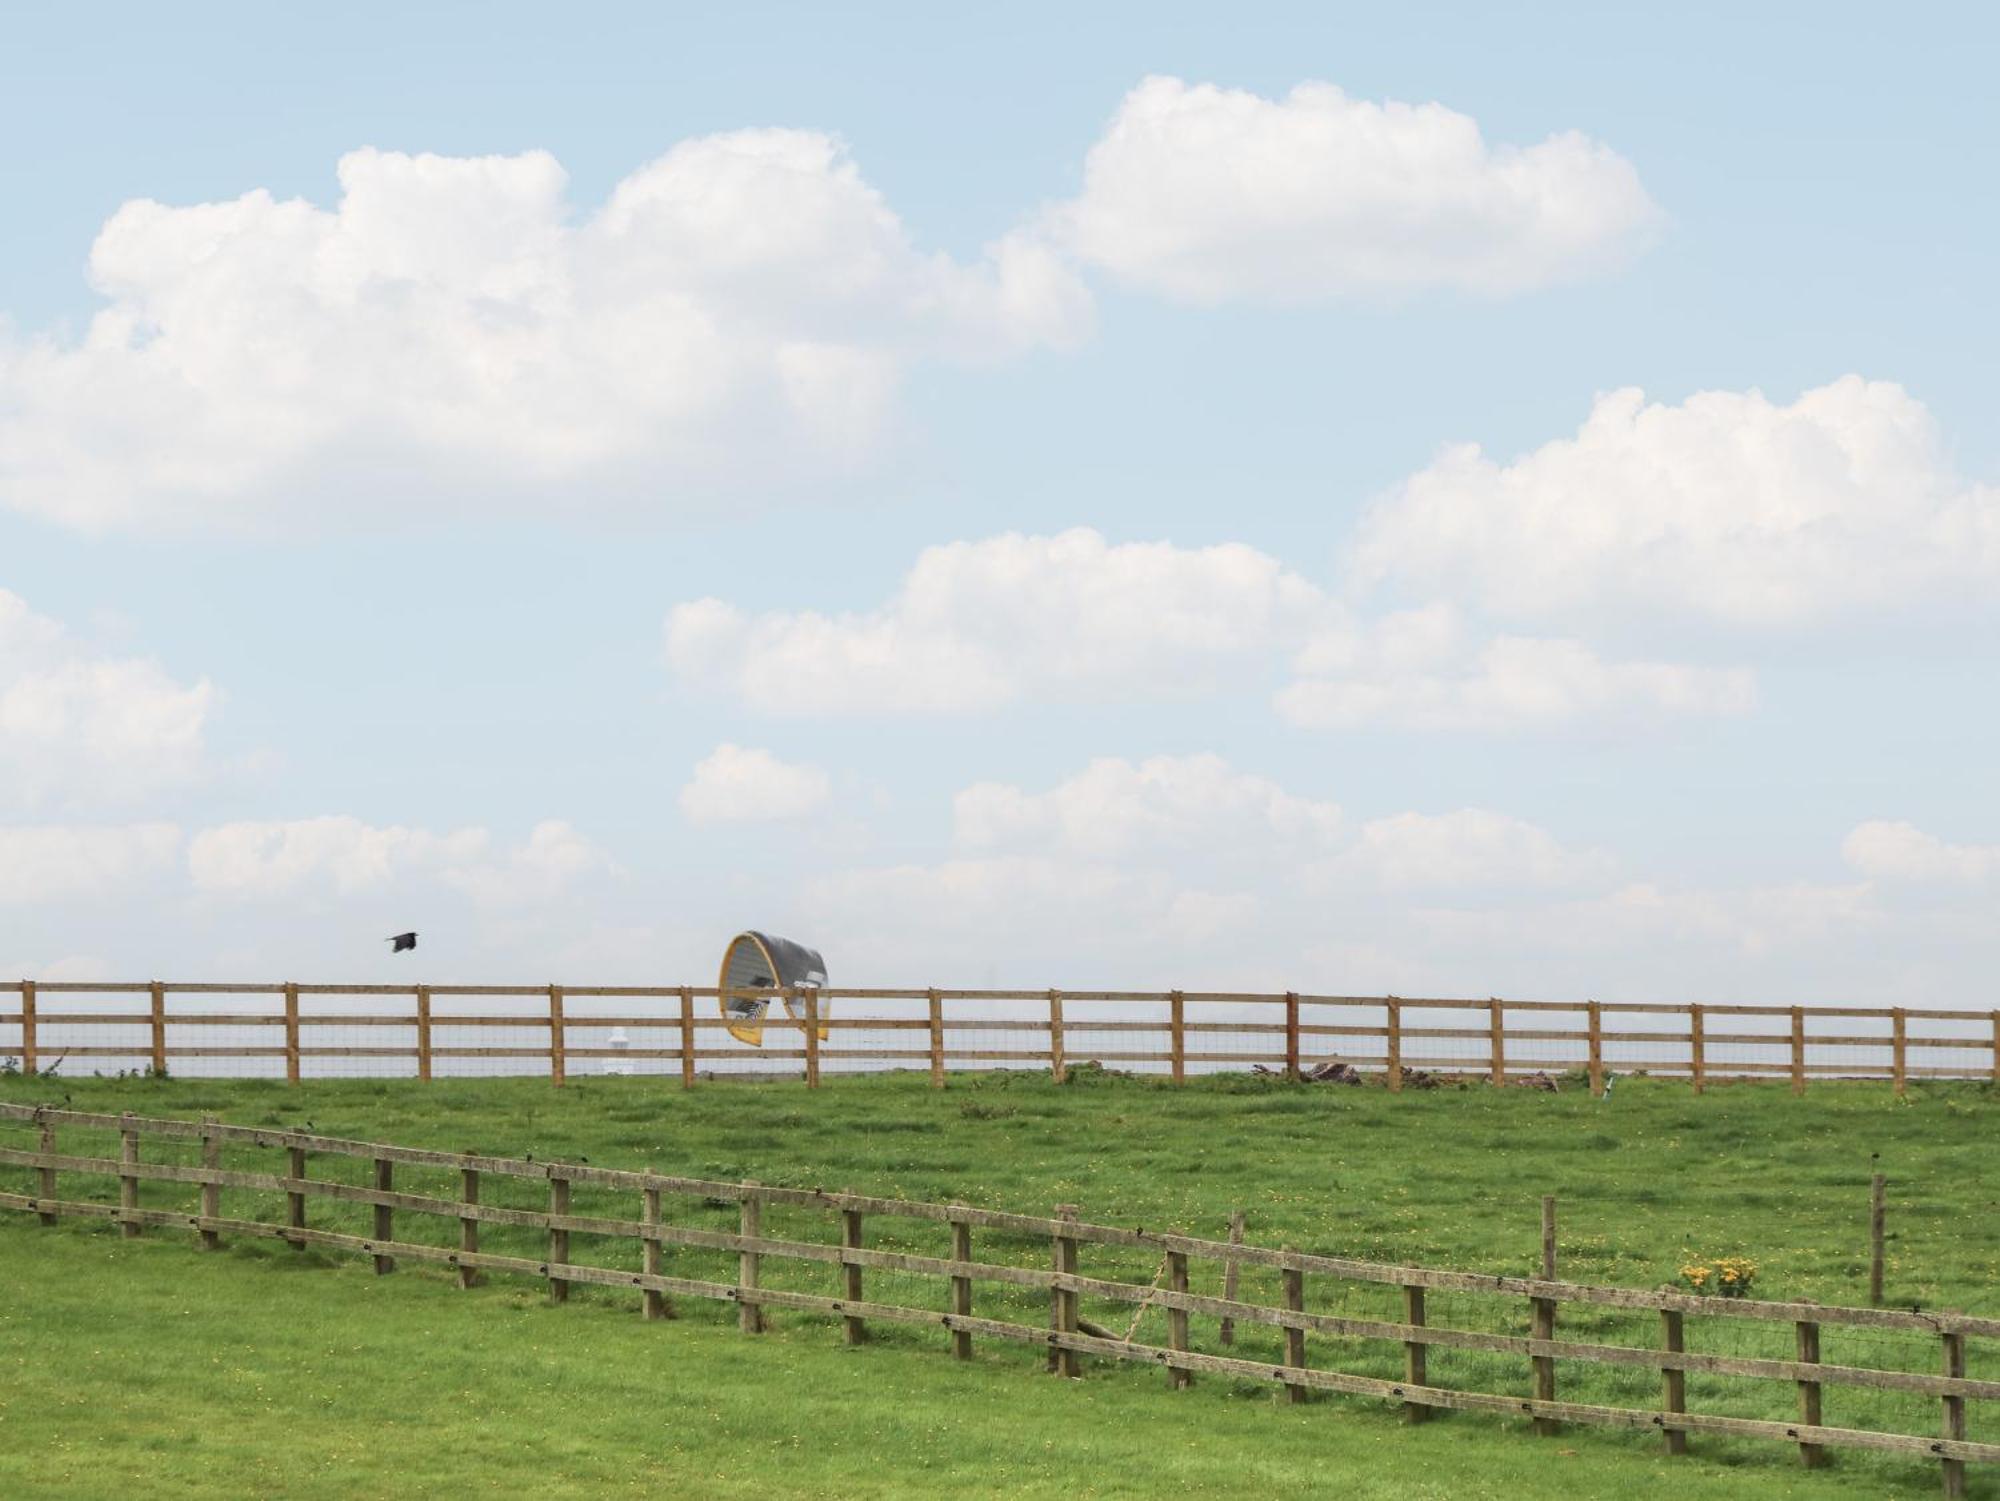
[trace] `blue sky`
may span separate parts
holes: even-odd
[[[1994,22],[1951,7],[1538,8],[1531,20],[1478,8],[1014,8],[974,20],[929,9],[349,8],[337,20],[224,6],[82,23],[52,10],[9,15],[0,69],[0,528],[0,693],[0,970],[49,976],[386,977],[381,933],[423,927],[429,978],[701,979],[733,929],[763,924],[823,947],[839,983],[1232,984],[1304,989],[1981,1004],[2000,941],[1994,630],[2000,551],[1993,406]],[[373,147],[358,176],[376,219],[340,220],[342,158]],[[950,596],[939,609],[895,604],[913,570]],[[260,189],[296,216],[210,213]],[[615,193],[671,206],[613,232]],[[518,163],[474,194],[471,157]]]

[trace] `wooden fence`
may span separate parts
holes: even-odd
[[[1967,1403],[2000,1401],[2000,1382],[1966,1377],[1968,1342],[1989,1370],[2000,1320],[1578,1284],[1555,1280],[1553,1218],[1545,1201],[1542,1276],[1522,1277],[1389,1265],[1257,1245],[1085,1223],[1066,1205],[1050,1217],[926,1202],[385,1145],[280,1130],[0,1104],[0,1126],[34,1134],[33,1146],[0,1146],[0,1164],[28,1170],[32,1193],[0,1192],[0,1206],[55,1224],[64,1215],[111,1220],[130,1238],[150,1226],[191,1230],[207,1250],[227,1236],[262,1237],[370,1257],[378,1274],[407,1259],[447,1264],[468,1287],[480,1271],[540,1278],[558,1303],[579,1283],[635,1291],[646,1318],[671,1317],[676,1296],[735,1303],[743,1332],[761,1332],[769,1309],[833,1317],[849,1343],[865,1342],[871,1320],[941,1329],[959,1359],[982,1337],[1045,1348],[1050,1370],[1077,1376],[1083,1356],[1156,1364],[1182,1389],[1199,1373],[1280,1384],[1293,1402],[1319,1390],[1392,1400],[1414,1421],[1442,1408],[1527,1416],[1543,1434],[1569,1423],[1658,1431],[1668,1454],[1684,1454],[1691,1433],[1794,1443],[1808,1466],[1846,1446],[1938,1461],[1947,1497],[1964,1495],[1965,1464],[2000,1462],[2000,1445],[1967,1440]],[[1938,1437],[1826,1423],[1825,1396],[1856,1388],[1938,1401]],[[1822,1361],[1820,1331],[1901,1331],[1933,1346],[1937,1373]],[[1798,1404],[1796,1422],[1688,1410],[1689,1375],[1781,1383]],[[1652,1373],[1658,1400],[1648,1407],[1558,1400],[1558,1363]],[[1691,1350],[1689,1320],[1760,1325],[1796,1337],[1796,1359],[1746,1358]],[[1579,1323],[1611,1309],[1657,1314],[1657,1346],[1557,1337],[1562,1309]],[[1521,1391],[1471,1390],[1440,1379],[1429,1355],[1435,1350],[1481,1352],[1520,1372]],[[1320,1293],[1337,1282],[1400,1297],[1400,1317],[1360,1318],[1311,1311],[1306,1280]],[[1527,1336],[1427,1319],[1430,1293],[1527,1314]],[[913,1221],[949,1230],[948,1255],[871,1248],[868,1229]],[[1277,1362],[1226,1354],[1232,1326],[1269,1327],[1283,1338]],[[735,1257],[733,1280],[670,1274],[662,1268],[672,1254]],[[938,1292],[909,1302],[865,1294],[868,1274],[925,1278]],[[1046,1299],[1046,1321],[975,1314],[975,1288],[989,1300]],[[1080,1266],[1084,1246],[1099,1260],[1139,1251],[1156,1274],[1089,1275]],[[480,1247],[485,1228],[546,1237],[543,1255],[502,1254]],[[546,1192],[546,1208],[506,1207],[480,1191],[495,1182],[524,1181]],[[368,1235],[309,1224],[312,1203],[373,1214]],[[620,1267],[577,1259],[572,1236],[637,1246]],[[825,1227],[825,1239],[775,1235],[766,1228],[765,1210],[781,1208]],[[1084,1297],[1137,1310],[1122,1336],[1081,1316]],[[453,1197],[398,1190],[397,1169],[418,1169],[457,1184]],[[790,1264],[830,1281],[831,1293],[769,1285],[767,1271]],[[284,1153],[282,1172],[224,1167],[224,1148]],[[572,1190],[627,1200],[638,1216],[575,1213]],[[117,1157],[59,1150],[58,1132],[118,1140]],[[1276,1271],[1280,1297],[1268,1303],[1240,1294],[1237,1277]],[[178,1185],[195,1207],[144,1207],[144,1185]],[[441,1218],[441,1242],[397,1232],[396,1215]],[[675,1222],[733,1206],[735,1232]],[[1164,1345],[1133,1338],[1148,1308],[1164,1315]],[[62,1194],[61,1176],[105,1180],[100,1196]],[[311,1174],[314,1158],[352,1163],[351,1182]],[[250,1214],[224,1215],[223,1192],[257,1197]],[[193,1162],[159,1161],[163,1142]]]
[[[0,985],[18,1004],[0,1012],[0,1059],[31,1073],[75,1059],[86,1072],[110,1059],[162,1073],[277,1072],[294,1081],[316,1073],[536,1073],[561,1085],[572,1071],[673,1072],[690,1088],[701,1071],[796,1069],[815,1087],[826,1071],[925,1066],[936,1084],[956,1067],[1046,1066],[1059,1081],[1082,1059],[1185,1080],[1190,1073],[1256,1065],[1295,1076],[1331,1062],[1378,1074],[1396,1091],[1416,1072],[1485,1078],[1498,1085],[1535,1073],[1582,1072],[1595,1093],[1617,1072],[1686,1077],[1698,1093],[1716,1077],[1782,1077],[1799,1093],[1814,1076],[1886,1079],[1901,1093],[1912,1078],[2000,1079],[2000,1010],[1619,1003],[1198,992],[832,989],[785,992],[816,1025],[766,1021],[768,1047],[750,1048],[729,1037],[714,987],[98,983],[17,981]],[[492,1043],[493,1029],[509,1029],[517,1040]]]

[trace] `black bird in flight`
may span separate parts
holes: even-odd
[[[414,931],[391,936],[388,940],[392,945],[392,954],[414,949],[417,945],[417,935]]]

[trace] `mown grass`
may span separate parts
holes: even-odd
[[[1691,1458],[1667,1462],[1645,1436],[1579,1429],[1537,1440],[1519,1422],[1465,1414],[1406,1429],[1390,1407],[1341,1397],[1286,1409],[1264,1385],[1212,1379],[1169,1395],[1161,1372],[1089,1361],[1081,1384],[1048,1379],[1033,1350],[982,1341],[969,1367],[948,1360],[935,1331],[879,1327],[870,1346],[843,1349],[834,1321],[780,1313],[761,1340],[736,1334],[732,1307],[684,1301],[674,1324],[641,1324],[629,1294],[579,1286],[567,1308],[547,1308],[538,1284],[505,1278],[460,1294],[444,1269],[414,1264],[377,1279],[365,1263],[248,1240],[203,1257],[176,1231],[120,1241],[107,1227],[73,1222],[51,1232],[12,1215],[0,1222],[0,1494],[228,1496],[474,1492],[563,1495],[670,1489],[693,1495],[1305,1495],[1408,1496],[1675,1495],[1916,1496],[1936,1493],[1935,1470],[1920,1462],[1843,1451],[1831,1470],[1806,1473],[1783,1445],[1694,1439]],[[1746,1254],[1759,1263],[1758,1293],[1845,1303],[1865,1298],[1867,1176],[1890,1177],[1889,1296],[1899,1304],[2000,1313],[2000,1185],[1989,1145],[2000,1102],[1983,1086],[1933,1087],[1898,1103],[1883,1086],[1819,1085],[1802,1101],[1771,1085],[1721,1087],[1696,1100],[1684,1086],[1627,1077],[1606,1100],[1476,1087],[1415,1094],[1222,1078],[1179,1089],[1081,1072],[1066,1088],[1029,1074],[957,1078],[941,1093],[908,1076],[680,1089],[653,1080],[321,1082],[0,1079],[0,1098],[314,1129],[324,1134],[1041,1211],[1074,1202],[1089,1219],[1220,1235],[1232,1207],[1246,1210],[1252,1239],[1338,1255],[1501,1272],[1534,1268],[1541,1193],[1560,1196],[1562,1274],[1575,1279],[1658,1286],[1690,1255]],[[1828,1422],[1935,1432],[1935,1401],[1828,1386]],[[1936,1370],[1931,1341],[1827,1327],[1825,1359]],[[1691,1378],[1695,1409],[1788,1418],[1796,1398],[1781,1383]],[[1562,1397],[1653,1406],[1655,1376],[1563,1362]],[[1690,1319],[1691,1348],[1787,1357],[1790,1329]],[[1524,1361],[1434,1350],[1434,1380],[1525,1393]],[[1433,1294],[1431,1322],[1525,1333],[1516,1300]],[[1565,1333],[1623,1343],[1657,1343],[1650,1315],[1564,1309]],[[1309,1307],[1393,1318],[1395,1290],[1308,1279]],[[1311,1337],[1313,1364],[1398,1375],[1396,1347]],[[943,1254],[941,1226],[871,1219],[869,1244]],[[943,1287],[929,1279],[868,1273],[869,1297],[942,1307]],[[1046,1303],[980,1284],[977,1312],[1037,1322]],[[1086,1245],[1085,1273],[1149,1280],[1150,1260]],[[834,1292],[831,1269],[767,1261],[770,1283]],[[830,1216],[770,1211],[770,1233],[832,1240]],[[671,1250],[671,1272],[728,1280],[733,1257]],[[454,1244],[455,1222],[399,1214],[398,1237]],[[636,1265],[633,1247],[577,1237],[577,1259]],[[362,1230],[367,1211],[314,1200],[313,1223]],[[488,1180],[488,1201],[545,1207],[533,1184]],[[229,1192],[223,1212],[276,1218],[276,1196]],[[634,1216],[619,1196],[578,1189],[576,1213]],[[456,1175],[398,1171],[398,1188],[451,1195]],[[680,1222],[730,1227],[733,1207],[681,1202]],[[489,1248],[540,1256],[538,1236],[488,1228]],[[1047,1247],[990,1238],[980,1252],[1041,1263]],[[1243,1328],[1235,1353],[1275,1360],[1275,1333]],[[149,1183],[144,1203],[192,1206],[192,1192]],[[312,1171],[359,1183],[366,1165],[325,1158]],[[242,1148],[229,1165],[274,1170],[279,1154]],[[1986,1404],[1972,1403],[1972,1437],[2000,1439]],[[1086,1303],[1085,1315],[1122,1330],[1130,1310]],[[1196,1348],[1218,1350],[1213,1322],[1196,1320]],[[1275,1302],[1277,1289],[1248,1276],[1245,1295]],[[102,1150],[108,1142],[77,1132],[65,1149]],[[2000,1376],[1975,1341],[1975,1376]]]

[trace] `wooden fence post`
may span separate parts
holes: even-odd
[[[1892,1010],[1892,1070],[1894,1094],[1899,1098],[1905,1096],[1907,1091],[1906,1020],[1904,1009],[1899,1007]]]
[[[1869,1228],[1870,1254],[1869,1293],[1871,1307],[1882,1307],[1884,1294],[1885,1250],[1885,1176],[1878,1173],[1871,1178]]]
[[[1392,997],[1386,999],[1386,1035],[1388,1088],[1393,1092],[1400,1092],[1402,1088],[1402,1037],[1400,1001]]]
[[[38,1197],[45,1206],[59,1201],[56,1168],[43,1166],[38,1171]],[[38,1135],[38,1151],[45,1156],[55,1155],[56,1139],[53,1126],[42,1122]],[[58,1224],[59,1216],[55,1210],[44,1207],[39,1212],[39,1222],[46,1227]]]
[[[201,1165],[205,1172],[214,1173],[220,1170],[221,1139],[209,1129],[219,1124],[214,1116],[203,1116],[201,1123],[203,1129],[200,1139]],[[199,1215],[204,1220],[220,1219],[220,1185],[210,1177],[201,1183],[199,1191]],[[219,1234],[211,1227],[205,1226],[198,1230],[198,1246],[205,1251],[219,1250],[221,1246]]]
[[[945,1085],[945,1068],[942,1002],[939,991],[934,987],[927,991],[928,1014],[930,1078],[932,1087],[942,1089]]]
[[[560,1088],[566,1083],[566,1039],[562,987],[551,984],[548,988],[549,1012],[551,1083]]]
[[[805,1018],[805,1084],[810,1089],[818,1089],[820,1082],[820,1050],[818,997],[816,989],[807,987],[801,997]]]
[[[134,1216],[138,1208],[139,1179],[134,1173],[126,1172],[121,1174],[119,1181],[120,1230],[121,1238],[135,1238],[141,1234],[141,1226]],[[120,1132],[120,1166],[129,1169],[137,1165],[139,1158],[139,1139],[137,1131],[130,1124],[133,1114],[129,1111],[121,1113],[125,1123]]]
[[[417,1076],[420,1081],[429,1082],[432,1077],[432,1049],[431,994],[429,987],[421,985],[416,988],[416,1024]]]
[[[306,1195],[302,1189],[287,1191],[287,1228],[301,1230],[306,1227]],[[287,1176],[296,1182],[304,1182],[307,1172],[307,1155],[304,1148],[292,1146],[287,1148]],[[295,1251],[302,1251],[307,1247],[303,1237],[292,1237],[289,1241]]]
[[[1995,1085],[2000,1085],[2000,1010],[1995,1010],[1991,1016],[1992,1032],[1991,1046],[1992,1054],[1991,1080]]]
[[[1048,992],[1050,1048],[1050,1062],[1053,1081],[1058,1084],[1066,1082],[1067,1072],[1066,1062],[1062,995],[1060,991],[1052,988]]]
[[[1489,999],[1490,1084],[1495,1087],[1504,1087],[1506,1081],[1505,1058],[1505,1036],[1502,1004],[1497,998]]]
[[[1170,1306],[1167,1319],[1169,1348],[1180,1353],[1190,1350],[1188,1313],[1184,1307]],[[1188,1259],[1186,1253],[1169,1251],[1166,1256],[1166,1282],[1169,1293],[1185,1295],[1189,1290]],[[1178,1390],[1187,1388],[1191,1383],[1191,1372],[1182,1366],[1169,1366],[1169,1388]]]
[[[951,1313],[968,1319],[972,1313],[972,1279],[966,1275],[954,1275],[950,1280]],[[951,1257],[954,1262],[965,1264],[972,1260],[971,1225],[964,1220],[955,1218],[950,1221],[952,1237]],[[972,1355],[972,1336],[967,1330],[953,1330],[953,1354],[956,1359],[969,1360]]]
[[[1942,1397],[1942,1416],[1941,1437],[1950,1440],[1963,1440],[1967,1437],[1965,1402],[1964,1396],[1946,1395]],[[1945,1331],[1942,1335],[1943,1375],[1952,1379],[1963,1379],[1965,1375],[1964,1334]],[[1942,1460],[1943,1495],[1956,1501],[1966,1495],[1965,1465],[1963,1460],[1947,1458]]]
[[[459,1218],[459,1247],[461,1256],[477,1256],[479,1245],[479,1219],[474,1215],[467,1214]],[[461,1204],[469,1209],[478,1207],[480,1196],[480,1172],[470,1167],[463,1167],[461,1171]],[[469,1289],[476,1284],[476,1267],[461,1261],[457,1269],[457,1280],[460,1289]]]
[[[293,1084],[300,1083],[300,1026],[298,985],[288,982],[283,986],[285,1067],[287,1082]]]
[[[693,1089],[696,1077],[696,1051],[692,987],[682,986],[679,993],[680,1013],[681,1079],[684,1089]]]
[[[1691,1073],[1693,1090],[1697,1096],[1705,1092],[1706,1076],[1704,1010],[1703,1005],[1695,1004],[1690,1009]]]
[[[1075,1334],[1078,1328],[1078,1294],[1051,1283],[1051,1331],[1058,1334]],[[1059,1276],[1075,1276],[1078,1264],[1076,1240],[1058,1229],[1052,1239],[1052,1269]],[[1051,1343],[1048,1364],[1050,1373],[1074,1378],[1079,1375],[1079,1363],[1076,1351]],[[1062,1203],[1055,1210],[1057,1220],[1076,1220],[1079,1206]]]
[[[165,1077],[168,1071],[167,1061],[165,999],[164,986],[162,982],[155,981],[150,983],[150,1024],[151,1066],[155,1077]]]
[[[1427,1385],[1427,1345],[1418,1339],[1404,1342],[1406,1385],[1420,1387]],[[1407,1284],[1402,1288],[1405,1325],[1421,1329],[1426,1324],[1426,1289],[1421,1285]],[[1421,1423],[1428,1419],[1431,1409],[1424,1404],[1411,1402],[1404,1405],[1403,1418],[1406,1423]]]
[[[1548,1194],[1541,1199],[1541,1245],[1540,1272],[1542,1281],[1551,1282],[1556,1279],[1556,1199]],[[1554,1402],[1556,1394],[1555,1358],[1545,1355],[1531,1356],[1534,1399],[1543,1402]],[[1553,1298],[1538,1297],[1531,1300],[1532,1313],[1531,1336],[1536,1341],[1553,1341],[1555,1333],[1557,1303]],[[1560,1432],[1560,1425],[1552,1419],[1537,1417],[1532,1422],[1537,1435],[1550,1436]]]
[[[742,1249],[739,1253],[739,1331],[745,1334],[757,1334],[764,1331],[766,1325],[761,1304],[740,1295],[758,1289],[760,1274],[760,1255],[753,1251]],[[741,1187],[739,1234],[744,1239],[761,1238],[761,1197],[757,1190],[760,1185],[754,1181],[746,1181]]]
[[[373,1214],[373,1236],[378,1245],[394,1241],[393,1208],[385,1203],[376,1203]],[[393,1192],[393,1159],[377,1158],[373,1162],[373,1182],[377,1193]],[[376,1275],[386,1275],[395,1269],[394,1256],[378,1253],[373,1256]]]
[[[1600,1003],[1593,1000],[1587,1003],[1587,1033],[1589,1086],[1591,1094],[1596,1097],[1601,1097],[1604,1091],[1602,1015]]]
[[[1299,1080],[1301,1071],[1299,1022],[1299,1001],[1297,992],[1287,992],[1285,998],[1285,1065],[1286,1077],[1295,1083]]]
[[[1791,1077],[1792,1091],[1795,1096],[1804,1094],[1806,1085],[1806,1050],[1804,1008],[1795,1005],[1791,1010]]]
[[[1184,1002],[1183,991],[1177,990],[1170,993],[1170,1050],[1172,1082],[1177,1085],[1184,1084],[1186,1059]],[[2000,1014],[1996,1014],[1996,1028],[2000,1028]]]
[[[1669,1413],[1685,1413],[1685,1370],[1677,1367],[1663,1367],[1664,1410]],[[1661,1318],[1664,1349],[1670,1353],[1683,1353],[1685,1349],[1683,1314],[1678,1310],[1662,1309]],[[1663,1441],[1666,1454],[1678,1456],[1686,1454],[1687,1436],[1685,1429],[1668,1427],[1663,1429]]]
[[[36,984],[34,980],[24,980],[21,985],[22,1006],[20,1023],[22,1068],[23,1075],[32,1077],[37,1074],[39,1065]]]
[[[1240,1271],[1238,1261],[1232,1257],[1225,1262],[1223,1299],[1231,1302],[1238,1301]],[[1229,1245],[1240,1246],[1244,1241],[1245,1213],[1241,1208],[1231,1212],[1228,1231]],[[1219,1343],[1225,1346],[1234,1345],[1235,1323],[1233,1318],[1226,1316],[1221,1319],[1218,1333]]]
[[[1288,1312],[1304,1313],[1303,1272],[1298,1266],[1288,1265],[1282,1269],[1283,1298]],[[1303,1328],[1287,1324],[1284,1329],[1284,1358],[1287,1369],[1300,1370],[1306,1367],[1305,1332]],[[1287,1402],[1294,1405],[1304,1403],[1308,1396],[1308,1389],[1301,1384],[1286,1383]],[[1286,1246],[1281,1249],[1289,1255],[1292,1247]]]
[[[850,1249],[860,1249],[863,1244],[863,1218],[861,1210],[842,1210],[843,1247]],[[859,1263],[849,1262],[843,1265],[843,1298],[852,1303],[860,1303],[864,1299],[863,1270]],[[843,1320],[845,1341],[849,1346],[866,1342],[867,1334],[864,1320],[858,1316],[848,1316]]]
[[[556,1267],[568,1265],[570,1257],[570,1232],[556,1221],[570,1214],[571,1184],[568,1178],[552,1173],[550,1180],[550,1220],[548,1236],[548,1297],[552,1304],[566,1303],[569,1293],[569,1281],[556,1275]]]
[[[662,1271],[662,1242],[657,1234],[646,1234],[642,1232],[642,1272],[648,1277],[658,1277]],[[674,1317],[674,1308],[664,1293],[648,1287],[644,1292],[642,1300],[642,1314],[646,1320],[659,1320]],[[662,1222],[662,1190],[650,1187],[643,1190],[642,1224],[645,1229],[657,1231]]]
[[[1798,1385],[1800,1423],[1807,1426],[1819,1426],[1822,1422],[1821,1384],[1817,1381],[1799,1380]],[[1797,1337],[1796,1348],[1798,1361],[1803,1364],[1818,1364],[1821,1360],[1820,1325],[1813,1321],[1798,1321],[1796,1325]],[[1819,1468],[1825,1463],[1825,1449],[1816,1443],[1800,1442],[1799,1449],[1801,1461],[1808,1468]]]

